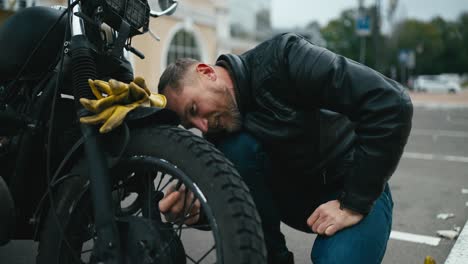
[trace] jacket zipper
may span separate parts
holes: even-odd
[[[322,172],[323,182],[325,186],[327,184],[326,179],[326,172],[327,172],[325,168]]]

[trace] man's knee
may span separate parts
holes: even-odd
[[[326,247],[315,246],[311,253],[311,259],[314,264],[339,264],[343,263],[358,264],[362,263],[371,264],[380,264],[386,249],[386,242],[380,241],[361,241],[364,239],[356,237],[355,239],[347,240],[347,243],[340,243],[338,240],[331,243],[325,243]],[[315,243],[320,243],[317,239]],[[330,239],[329,237],[324,239]]]
[[[393,203],[391,199],[390,191],[387,184],[384,192],[377,200],[371,212],[358,224],[343,230],[330,237],[318,236],[314,244],[311,255],[312,260],[314,264],[319,264],[324,263],[328,264],[341,263],[347,263],[352,264],[357,263],[376,264],[381,263],[386,250],[388,240],[390,235],[392,222],[392,211]]]

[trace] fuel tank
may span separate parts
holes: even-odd
[[[63,45],[67,16],[63,16],[59,22],[55,24],[63,11],[47,7],[29,7],[21,10],[8,18],[0,27],[0,82],[8,81],[14,79],[30,56],[31,57],[24,70],[20,78],[33,80],[48,70],[55,66],[58,60],[58,56]]]

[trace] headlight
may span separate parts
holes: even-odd
[[[92,3],[93,7],[87,10],[95,10],[99,7],[102,7],[102,21],[104,22],[114,29],[114,30],[119,31],[121,24],[122,20],[126,21],[130,24],[131,28],[130,36],[142,33],[147,31],[149,22],[149,18],[150,10],[149,6],[146,0],[104,0],[98,1],[88,0],[86,4]],[[139,31],[143,28],[142,32]]]

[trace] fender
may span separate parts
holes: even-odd
[[[149,127],[156,125],[170,125],[176,126],[180,124],[180,121],[176,113],[168,109],[153,107],[138,107],[130,112],[126,117],[123,124],[119,127],[107,134],[102,134],[100,137],[100,141],[107,157],[109,167],[112,168],[119,162],[127,147],[131,134],[132,129],[137,128]],[[119,145],[115,143],[119,141]]]
[[[149,107],[138,107],[132,111],[126,116],[125,120],[129,125],[131,127],[137,126],[148,125],[148,123],[161,124],[172,125],[176,125],[176,126],[180,124],[180,120],[176,114],[176,113],[170,110],[165,108]]]

